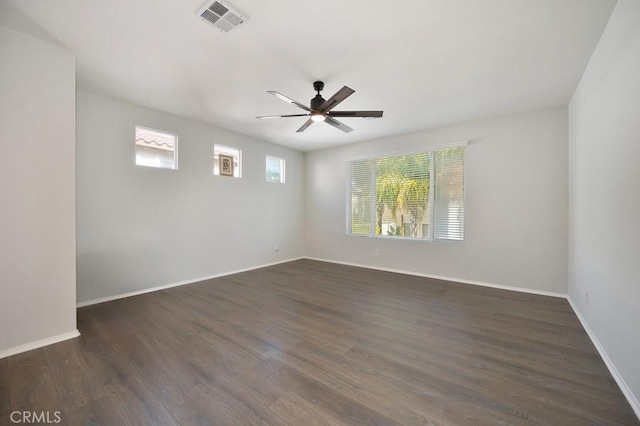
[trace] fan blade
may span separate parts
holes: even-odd
[[[383,111],[333,111],[326,114],[332,117],[350,117],[371,118],[379,118],[383,116]]]
[[[290,103],[299,107],[300,108],[310,112],[311,110],[309,107],[283,95],[278,92],[274,91],[270,91],[266,92],[269,93],[286,102]]]
[[[263,116],[259,116],[255,118],[264,119],[282,118],[293,117],[298,117],[309,116],[309,114],[293,114],[289,115],[277,115]]]
[[[319,111],[324,112],[329,111],[355,92],[354,90],[346,86],[345,86],[337,92],[332,97],[327,100],[320,106]]]
[[[331,125],[346,133],[353,131],[354,130],[350,127],[328,116],[327,116],[325,120],[326,123]]]
[[[313,120],[309,119],[296,131],[298,132],[302,132],[307,129],[310,125],[314,123]]]

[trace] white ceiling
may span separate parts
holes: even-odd
[[[78,86],[304,151],[416,131],[478,118],[566,104],[574,91],[615,4],[615,0],[336,0],[231,0],[227,2],[249,19],[234,32],[223,34],[196,16],[204,0],[0,0],[0,23],[58,42],[76,53]],[[385,110],[382,120],[340,119],[355,130],[348,135],[324,123],[316,123],[303,133],[294,133],[305,121],[305,117],[258,121],[255,116],[304,112],[265,93],[274,89],[306,105],[313,96],[312,81],[325,80],[325,99],[345,85],[357,91],[335,110]]]

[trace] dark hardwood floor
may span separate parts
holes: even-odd
[[[275,425],[412,424],[465,425],[469,424],[640,425],[566,300],[473,286],[305,260],[285,264],[79,309],[79,338],[0,360],[0,422],[10,424],[11,411],[58,412],[63,425],[204,425],[271,424]]]

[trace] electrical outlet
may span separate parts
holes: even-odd
[[[377,255],[379,255],[379,249],[377,248],[374,249],[374,254]]]

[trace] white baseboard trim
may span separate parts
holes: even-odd
[[[613,362],[601,344],[593,331],[569,295],[567,296],[567,300],[596,348],[608,369],[634,411],[637,417],[640,419],[640,403],[638,399],[631,390],[624,379],[618,371]]]
[[[76,307],[79,308],[92,305],[129,297],[140,295],[153,292],[171,288],[179,286],[191,284],[207,280],[235,274],[272,266],[302,259],[304,257],[298,257],[271,263],[235,270],[198,278],[152,287],[136,291],[118,294],[116,295],[93,299],[77,303]]]
[[[77,329],[73,331],[42,339],[17,346],[8,349],[0,350],[0,359],[21,353],[29,351],[77,337],[81,335]]]
[[[306,259],[325,262],[357,267],[377,270],[408,275],[435,279],[473,285],[526,293],[553,297],[560,298],[566,298],[567,294],[515,287],[495,284],[471,280],[427,274],[410,271],[360,264],[332,260],[312,257],[303,257]]]
[[[179,286],[186,285],[207,280],[249,271],[253,270],[290,262],[302,259],[306,259],[324,262],[384,271],[422,277],[487,287],[493,288],[561,298],[567,298],[566,294],[507,286],[477,281],[426,274],[410,271],[359,264],[305,256],[301,256],[280,261],[221,273],[213,275],[187,280],[125,293],[93,299],[77,303],[76,307],[78,308],[144,294]]]

